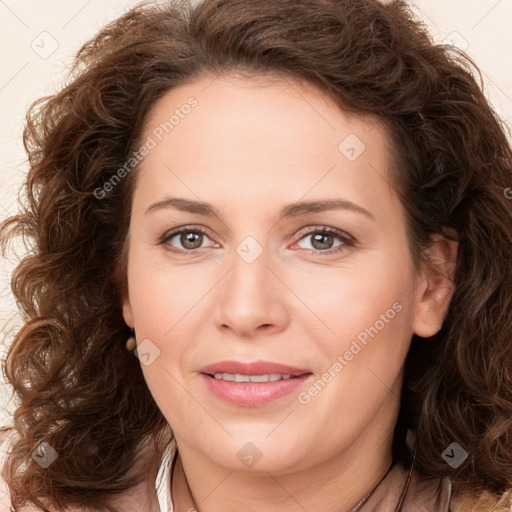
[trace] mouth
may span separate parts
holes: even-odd
[[[271,402],[291,393],[309,381],[313,374],[308,370],[281,364],[262,361],[250,363],[245,363],[234,361],[224,361],[203,367],[200,372],[208,390],[218,398],[233,405],[249,407],[261,406]]]

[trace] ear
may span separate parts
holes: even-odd
[[[123,318],[126,324],[133,329],[134,327],[134,317],[129,297],[127,272],[128,266],[129,233],[124,242],[119,260],[115,268],[113,277],[117,287],[120,301],[121,302]]]
[[[115,276],[115,281],[117,285],[118,289],[118,294],[119,298],[122,308],[122,314],[125,322],[129,327],[134,328],[134,317],[130,301],[127,281],[127,277],[121,270],[117,269]]]
[[[122,296],[121,300],[123,317],[126,324],[133,329],[134,327],[134,318],[132,309],[131,305],[127,291],[125,291]]]
[[[427,261],[419,277],[420,281],[415,291],[413,330],[416,335],[423,337],[430,337],[437,333],[441,328],[445,317],[455,288],[453,282],[455,273],[458,245],[457,241],[450,240],[439,234],[431,235],[432,243],[426,251]]]

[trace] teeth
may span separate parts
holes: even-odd
[[[291,378],[291,374],[275,374],[253,375],[232,374],[228,373],[215,373],[214,378],[219,380],[223,380],[227,381],[240,383],[243,382],[252,382],[256,383],[267,382],[272,382],[280,380],[287,380]]]

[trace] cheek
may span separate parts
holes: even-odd
[[[413,275],[405,261],[389,258],[373,259],[374,264],[359,268],[341,269],[336,278],[331,274],[323,279],[314,279],[314,287],[311,280],[302,280],[297,293],[308,299],[307,304],[316,317],[315,324],[319,326],[316,336],[317,349],[325,354],[323,371],[330,371],[338,377],[333,379],[333,385],[327,385],[330,390],[324,397],[345,406],[359,407],[364,394],[373,392],[382,397],[394,384],[402,369],[412,335],[413,303],[412,285]],[[312,333],[311,314],[302,317],[301,330]],[[348,388],[360,391],[342,392]]]
[[[408,304],[412,301],[412,273],[408,272],[407,265],[390,259],[376,256],[372,260],[371,264],[335,269],[328,272],[318,272],[313,276],[302,276],[294,281],[294,292],[302,299],[316,317],[318,325],[323,324],[326,337],[334,340],[347,339],[355,336],[365,328],[373,325],[378,321],[378,327],[382,327],[380,322],[385,321],[386,326],[393,324],[401,324],[407,315],[397,313],[396,309],[409,310]],[[303,318],[305,330],[314,317],[308,314]],[[294,279],[290,273],[288,279]]]
[[[164,261],[152,259],[148,261],[143,251],[134,250],[129,259],[128,274],[130,301],[135,321],[135,329],[138,337],[154,339],[156,343],[161,343],[167,338],[171,337],[175,330],[183,327],[187,322],[187,315],[194,312],[194,305],[198,304],[207,291],[206,285],[201,277],[201,272],[193,272],[190,268],[180,267],[174,267]]]
[[[202,340],[208,339],[208,334],[204,331],[211,329],[212,307],[209,293],[218,281],[219,270],[201,268],[192,264],[186,265],[172,265],[164,258],[152,258],[150,263],[146,253],[135,246],[129,260],[128,271],[130,298],[138,344],[150,340],[151,344],[145,343],[157,356],[150,365],[144,365],[141,358],[141,367],[146,381],[151,393],[162,410],[169,417],[174,410],[186,410],[190,405],[190,396],[183,392],[183,378],[192,369],[196,369],[197,354]]]
[[[145,347],[149,348],[150,360],[146,365],[141,357],[141,368],[148,387],[159,407],[167,418],[171,418],[176,410],[186,410],[189,398],[182,386],[181,366],[190,346],[188,342],[191,338],[190,320],[196,312],[193,306],[198,303],[201,290],[197,289],[196,284],[187,279],[181,269],[173,269],[161,265],[147,264],[143,253],[136,250],[130,255],[128,273],[130,299],[139,349],[145,342]]]

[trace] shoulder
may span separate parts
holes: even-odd
[[[486,491],[478,495],[468,492],[457,492],[453,495],[450,507],[450,512],[512,512],[512,489],[500,496]]]
[[[420,470],[414,469],[405,501],[406,505],[428,504],[428,510],[438,512],[512,512],[512,488],[501,495],[494,494],[488,491],[479,491],[466,487],[459,487],[448,477],[437,477],[425,476]],[[411,510],[415,510],[414,506]]]

